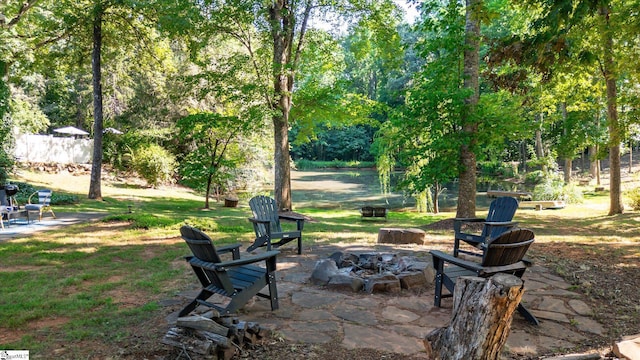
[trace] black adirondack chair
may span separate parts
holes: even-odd
[[[531,263],[523,258],[529,247],[534,241],[534,233],[527,229],[510,229],[499,236],[482,245],[483,250],[481,263],[466,260],[435,250],[430,251],[433,259],[433,265],[436,270],[436,279],[434,305],[440,307],[442,297],[449,297],[453,295],[456,279],[461,276],[470,276],[489,277],[497,273],[508,273],[521,278],[527,268]],[[520,303],[517,310],[531,323],[538,325],[538,320]],[[443,295],[443,286],[448,290],[448,294]]]
[[[488,214],[486,218],[454,218],[454,225],[455,238],[454,251],[454,256],[458,257],[459,253],[464,253],[474,255],[481,255],[478,250],[482,244],[508,230],[517,226],[517,222],[512,221],[514,215],[518,207],[518,201],[512,197],[500,197],[491,202]],[[465,233],[463,229],[463,225],[473,223],[483,223],[482,233],[478,234]],[[462,241],[476,248],[475,251],[460,249],[460,242]]]
[[[210,237],[200,230],[189,226],[182,226],[180,230],[182,237],[191,249],[193,256],[188,256],[186,259],[192,267],[202,286],[199,295],[180,312],[179,316],[185,316],[196,309],[198,305],[204,305],[216,309],[222,316],[234,313],[241,308],[254,296],[270,299],[272,311],[278,309],[278,301],[275,272],[276,268],[276,257],[279,251],[268,251],[256,256],[240,258],[239,250],[240,244],[224,246],[216,249]],[[231,299],[226,306],[218,305],[205,301],[216,293]],[[232,253],[232,260],[224,261],[219,256],[224,253]],[[264,287],[268,287],[268,294],[259,293]],[[254,265],[264,261],[265,267]]]
[[[250,199],[249,204],[254,217],[248,219],[253,225],[256,238],[253,244],[248,247],[246,251],[252,251],[263,246],[267,246],[267,251],[271,250],[272,246],[276,248],[297,239],[298,254],[302,254],[302,232],[304,225],[304,218],[289,215],[279,214],[275,200],[272,198],[264,196],[257,196]],[[296,221],[296,230],[292,231],[283,231],[280,223],[280,219]],[[272,239],[280,239],[274,243]]]

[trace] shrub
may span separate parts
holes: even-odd
[[[583,200],[583,196],[581,190],[572,184],[564,185],[564,181],[558,178],[547,177],[539,184],[535,186],[533,193],[533,200],[540,201],[565,201],[568,203],[581,203]]]
[[[640,210],[640,187],[636,187],[630,190],[629,190],[624,193],[627,199],[628,205],[632,207],[633,210]]]
[[[177,165],[175,157],[165,149],[155,143],[141,147],[134,152],[132,164],[136,172],[147,181],[148,185],[155,187],[160,184],[171,182]]]
[[[17,185],[19,189],[15,196],[16,201],[21,205],[28,203],[28,199],[30,195],[43,188],[40,187],[35,187],[31,184],[20,182],[13,182],[11,183]],[[79,202],[78,196],[69,194],[59,193],[54,190],[50,201],[51,205],[60,205],[75,204]],[[32,201],[36,202],[38,201],[37,196],[33,196]]]
[[[545,178],[545,173],[541,170],[537,170],[529,172],[525,175],[525,183],[528,184],[538,184],[542,182]]]

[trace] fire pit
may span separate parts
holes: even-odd
[[[326,259],[318,261],[311,276],[311,281],[315,284],[324,285],[330,288],[341,289],[349,289],[354,292],[363,291],[370,293],[384,292],[389,293],[398,293],[404,290],[425,288],[433,283],[435,273],[430,259],[419,259],[413,256],[401,256],[396,253],[388,252],[377,252],[349,253],[336,252]]]

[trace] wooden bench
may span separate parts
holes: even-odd
[[[521,201],[519,204],[519,208],[533,208],[537,210],[548,209],[563,209],[566,205],[565,201],[555,200],[550,200],[548,201]]]
[[[387,218],[387,209],[384,207],[375,207],[365,206],[360,209],[362,219],[363,218]]]
[[[517,199],[531,199],[532,195],[532,194],[528,192],[506,191],[492,190],[488,190],[486,193],[487,196],[491,198],[492,197],[513,197]]]

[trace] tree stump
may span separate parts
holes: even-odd
[[[425,337],[424,344],[429,358],[454,360],[459,359],[470,359],[497,360],[509,334],[513,314],[521,300],[524,291],[523,282],[520,278],[507,274],[497,274],[488,279],[484,278],[462,276],[457,279],[453,298],[454,302],[452,319],[448,327],[436,329]]]
[[[426,234],[424,230],[412,228],[407,229],[395,228],[380,228],[379,230],[377,243],[402,244],[414,244],[423,245],[425,241]]]

